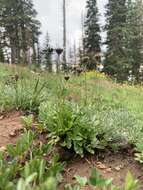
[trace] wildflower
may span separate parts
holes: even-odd
[[[64,78],[67,82],[70,78],[70,76],[65,76]]]

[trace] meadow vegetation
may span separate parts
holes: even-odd
[[[102,73],[94,72],[90,72],[82,73],[80,77],[71,75],[69,80],[65,80],[64,74],[50,74],[46,72],[33,72],[28,69],[14,66],[0,65],[0,109],[1,113],[16,110],[22,110],[25,115],[22,119],[25,127],[23,135],[18,141],[16,146],[8,145],[6,151],[1,150],[0,157],[0,189],[5,190],[11,190],[15,189],[20,190],[53,190],[58,189],[58,184],[62,182],[62,173],[64,166],[59,160],[58,155],[53,154],[53,148],[57,145],[69,150],[82,157],[88,153],[93,154],[101,150],[109,149],[113,151],[117,151],[130,145],[136,153],[134,158],[143,164],[143,103],[142,99],[143,93],[143,89],[141,85],[126,84],[118,84],[106,76]],[[72,190],[77,190],[87,184],[93,185],[95,189],[105,189],[118,190],[121,188],[114,187],[111,180],[103,180],[95,169],[90,179],[83,178],[76,175],[77,185],[66,185],[65,189]],[[125,185],[124,190],[134,190],[139,189],[137,181],[133,179],[132,175],[128,172]],[[35,116],[37,125],[33,127],[33,119],[32,114]],[[38,140],[40,135],[43,135],[43,141]]]

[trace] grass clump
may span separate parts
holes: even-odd
[[[45,84],[40,82],[40,80],[38,79],[31,81],[30,81],[26,79],[21,79],[17,81],[14,81],[11,83],[7,85],[1,85],[2,92],[0,95],[1,109],[10,109],[14,108],[18,110],[20,109],[24,111],[33,112],[37,113],[38,111],[38,109],[42,101],[44,101],[45,97],[43,89],[45,88]]]

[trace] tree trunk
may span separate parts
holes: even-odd
[[[11,64],[16,64],[16,49],[15,45],[11,45]]]

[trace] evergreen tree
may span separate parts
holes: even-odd
[[[43,60],[44,61],[42,61],[46,68],[46,70],[47,68],[49,72],[52,72],[52,61],[51,57],[53,52],[53,50],[50,46],[50,42],[49,35],[47,32],[45,43],[45,46],[43,50],[42,49]]]
[[[138,0],[134,1],[128,0],[127,4],[128,6],[128,14],[127,25],[128,31],[126,36],[128,40],[128,56],[130,61],[131,59],[131,69],[133,76],[135,76],[136,79],[139,83],[140,77],[140,72],[139,74],[140,68],[140,67],[143,63],[143,13],[143,4],[142,0]]]
[[[116,1],[112,0],[109,0],[109,2],[107,6],[107,23],[105,28],[107,31],[107,41],[106,39],[107,49],[105,63],[104,70],[108,75],[114,76],[120,81],[127,80],[127,79],[129,75],[129,71],[131,71],[133,76],[135,76],[136,80],[139,81],[140,75],[139,71],[143,61],[143,13],[142,15],[143,9],[143,4],[142,0],[120,0]]]
[[[0,63],[4,63],[5,59],[4,57],[4,53],[2,48],[0,48]]]
[[[107,51],[105,57],[104,71],[109,75],[117,77],[118,80],[126,80],[129,72],[130,67],[128,63],[128,59],[126,49],[125,51],[125,47],[126,39],[125,41],[126,21],[126,15],[127,13],[126,0],[109,0],[107,7],[106,18],[106,24],[105,29],[107,32],[107,39],[105,43],[106,43],[107,47]]]
[[[4,34],[0,36],[2,37],[0,40],[3,44],[4,41],[4,48],[6,47],[10,48],[11,52],[11,62],[14,63],[18,63],[23,62],[24,64],[28,64],[28,59],[29,61],[28,55],[28,51],[32,48],[34,53],[34,49],[37,38],[37,34],[39,29],[40,24],[39,23],[36,19],[36,14],[37,14],[33,6],[32,0],[1,0],[0,3],[0,31]],[[35,41],[35,37],[36,35],[36,39]]]
[[[85,67],[83,66],[87,63],[84,64],[83,59],[85,55],[83,47],[83,43],[80,43],[79,42],[79,46],[77,50],[77,55],[78,61],[80,65],[80,67]],[[81,39],[82,41],[83,42],[83,39]]]
[[[84,28],[84,34],[83,45],[85,56],[88,56],[89,59],[87,60],[90,60],[85,63],[87,65],[87,69],[91,70],[92,69],[96,69],[96,66],[99,60],[100,63],[100,59],[97,59],[97,55],[99,55],[101,51],[101,42],[100,29],[98,21],[98,15],[99,17],[98,11],[97,4],[96,0],[87,0],[87,7],[86,5],[87,10],[87,14],[85,19]]]

